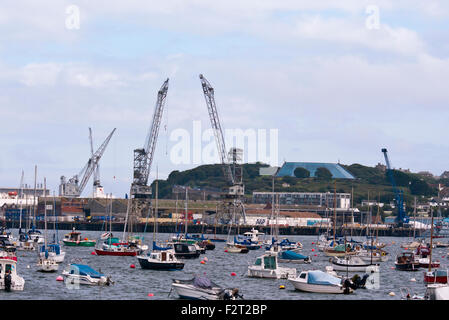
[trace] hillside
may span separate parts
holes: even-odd
[[[334,192],[336,181],[337,192],[351,193],[353,188],[355,203],[360,203],[362,199],[367,199],[369,194],[370,199],[378,199],[382,202],[391,202],[394,197],[393,189],[386,173],[379,169],[358,164],[341,165],[354,176],[356,180],[338,179],[310,178],[284,177],[275,179],[275,192]],[[173,171],[166,180],[159,180],[159,197],[164,198],[173,198],[172,189],[173,185],[187,185],[191,187],[222,189],[226,187],[221,165],[216,164],[212,165],[204,165],[185,171]],[[434,185],[439,184],[437,180],[412,173],[405,173],[397,170],[393,170],[394,175],[397,186],[403,190],[406,202],[411,203],[414,196],[432,196],[437,195],[437,190]],[[253,191],[272,191],[272,177],[259,175],[259,168],[269,166],[261,163],[254,164],[243,164],[243,178],[245,186],[245,195],[250,199]],[[448,181],[439,181],[444,183],[449,185]]]

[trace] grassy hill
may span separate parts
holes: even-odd
[[[275,192],[334,192],[335,184],[338,192],[350,193],[353,188],[355,203],[359,203],[364,199],[368,199],[368,191],[370,199],[377,199],[387,203],[393,200],[394,196],[393,189],[386,173],[379,169],[358,164],[341,165],[354,176],[356,180],[340,179],[331,179],[284,177],[275,179]],[[226,187],[223,172],[221,165],[216,164],[212,165],[204,165],[185,171],[173,171],[166,180],[159,180],[159,197],[164,198],[173,198],[172,189],[173,185],[185,185],[202,188],[207,187],[221,189]],[[417,174],[393,170],[394,177],[398,188],[402,189],[407,203],[412,203],[414,196],[421,197],[437,195],[437,190],[434,186],[439,182],[434,179],[421,176]],[[250,199],[253,191],[272,191],[272,177],[259,175],[259,168],[269,166],[261,163],[253,164],[243,164],[243,178],[245,186],[245,195]]]

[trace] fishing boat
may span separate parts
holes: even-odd
[[[418,261],[413,253],[409,252],[406,252],[399,254],[396,259],[395,264],[396,269],[402,271],[418,271],[420,267],[419,261]]]
[[[295,289],[301,291],[315,293],[349,294],[353,292],[353,289],[349,286],[347,281],[338,277],[332,275],[326,272],[319,270],[312,270],[308,271],[302,271],[298,277],[288,279]]]
[[[337,271],[360,272],[365,272],[369,269],[379,272],[379,263],[374,263],[367,262],[356,256],[351,256],[346,258],[340,258],[334,257],[329,260],[332,265],[333,269]]]
[[[66,284],[71,284],[94,285],[100,286],[105,285],[110,285],[114,283],[111,278],[95,270],[89,266],[84,264],[77,264],[71,263],[68,268],[61,273],[64,278]]]
[[[12,260],[7,258],[0,257],[0,290],[11,291],[23,291],[24,289],[25,280],[17,274],[17,261]]]
[[[197,250],[197,248],[194,244],[182,243],[172,243],[176,258],[189,259],[194,259],[199,257],[201,252]]]
[[[82,238],[80,232],[75,231],[75,228],[73,228],[72,232],[65,234],[63,241],[64,245],[69,246],[77,246],[90,247],[95,246],[96,242],[96,240],[86,238]]]
[[[165,270],[169,271],[174,270],[180,270],[184,268],[184,262],[179,261],[176,257],[175,252],[171,249],[166,250],[162,251],[157,251],[153,249],[153,251],[147,255],[142,255],[136,256],[142,269],[161,270]]]
[[[311,258],[308,256],[306,256],[292,250],[281,250],[278,254],[278,260],[279,262],[288,263],[303,263],[307,264],[312,262]]]
[[[242,298],[237,288],[223,288],[210,280],[205,276],[196,276],[192,279],[186,280],[173,279],[172,287],[176,292],[181,299],[211,300],[235,300],[238,298]]]
[[[252,266],[248,266],[248,270],[247,275],[249,277],[263,278],[280,279],[287,279],[290,277],[295,277],[297,272],[295,268],[287,268],[279,266],[277,258],[277,254],[272,252],[268,252],[263,255],[257,258]]]

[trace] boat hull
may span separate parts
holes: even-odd
[[[280,279],[287,279],[290,277],[295,277],[296,275],[296,269],[290,268],[279,268],[275,270],[269,270],[260,268],[256,266],[250,266],[249,268],[248,266],[248,271],[247,275],[248,277],[259,278]]]
[[[137,256],[138,252],[134,250],[132,251],[112,251],[97,249],[95,249],[96,254],[100,256]]]
[[[78,246],[87,247],[91,247],[95,246],[96,242],[96,241],[91,240],[83,241],[75,242],[77,241],[71,241],[63,240],[64,245],[69,246]]]
[[[401,264],[395,263],[395,266],[396,270],[403,271],[419,271],[420,267],[419,263],[409,263]]]
[[[138,257],[138,260],[140,265],[142,269],[161,270],[165,270],[169,271],[174,270],[180,270],[184,268],[184,263],[180,262],[155,262],[151,261],[147,258],[142,258]]]
[[[325,285],[311,284],[304,282],[299,281],[295,279],[290,279],[290,283],[293,285],[296,290],[305,292],[316,293],[338,294],[343,294],[345,293],[345,289],[340,285]],[[353,290],[349,288],[349,294]]]
[[[194,287],[190,285],[176,283],[172,283],[172,288],[174,288],[176,292],[181,299],[207,300],[221,300],[221,298],[217,291],[212,289],[203,289]]]

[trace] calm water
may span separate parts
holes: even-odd
[[[264,253],[263,249],[251,251],[247,254],[232,254],[224,252],[225,243],[216,243],[215,250],[208,251],[198,259],[186,260],[184,269],[177,271],[163,271],[143,270],[135,257],[92,256],[93,247],[62,247],[66,253],[65,260],[60,266],[57,273],[43,273],[36,271],[37,252],[18,251],[18,274],[25,278],[25,289],[21,292],[0,292],[0,299],[70,299],[107,299],[139,300],[144,299],[178,299],[175,291],[170,294],[172,278],[189,279],[195,274],[206,273],[211,280],[224,287],[237,287],[246,299],[289,300],[324,299],[385,299],[390,300],[401,299],[399,287],[408,287],[412,293],[424,294],[425,288],[423,281],[424,268],[417,272],[406,272],[393,270],[396,254],[402,251],[400,244],[410,240],[410,238],[402,238],[384,237],[379,240],[388,243],[389,260],[381,264],[380,277],[380,290],[357,290],[352,295],[330,294],[314,294],[295,291],[292,285],[286,280],[259,279],[246,277],[247,266],[255,261],[256,257]],[[85,263],[105,274],[110,275],[115,284],[111,286],[100,287],[92,286],[82,286],[78,289],[70,289],[63,282],[55,280],[67,266],[71,262]],[[307,265],[281,264],[287,267],[296,267],[298,274],[302,270],[319,269],[324,270],[329,258],[320,253],[312,243],[317,241],[317,236],[288,236],[290,240],[303,242],[302,254],[312,256],[312,263]],[[433,257],[441,262],[441,268],[447,269],[449,261],[446,256],[448,249],[434,249]],[[92,231],[82,231],[82,236],[94,239],[99,238],[100,232]],[[147,233],[144,240],[148,245],[152,240],[152,233]],[[170,234],[159,234],[159,239],[164,240],[169,238]],[[205,257],[209,258],[205,265],[199,262]],[[62,238],[65,232],[60,230],[58,238]],[[397,295],[392,297],[387,294],[392,291]],[[17,230],[12,230],[13,234],[17,236]],[[135,269],[130,268],[131,263],[135,265]],[[285,289],[279,289],[280,285],[284,285]],[[121,237],[121,232],[114,235]],[[155,296],[149,297],[149,292]],[[237,276],[230,276],[234,272]],[[414,277],[416,282],[410,281]]]

